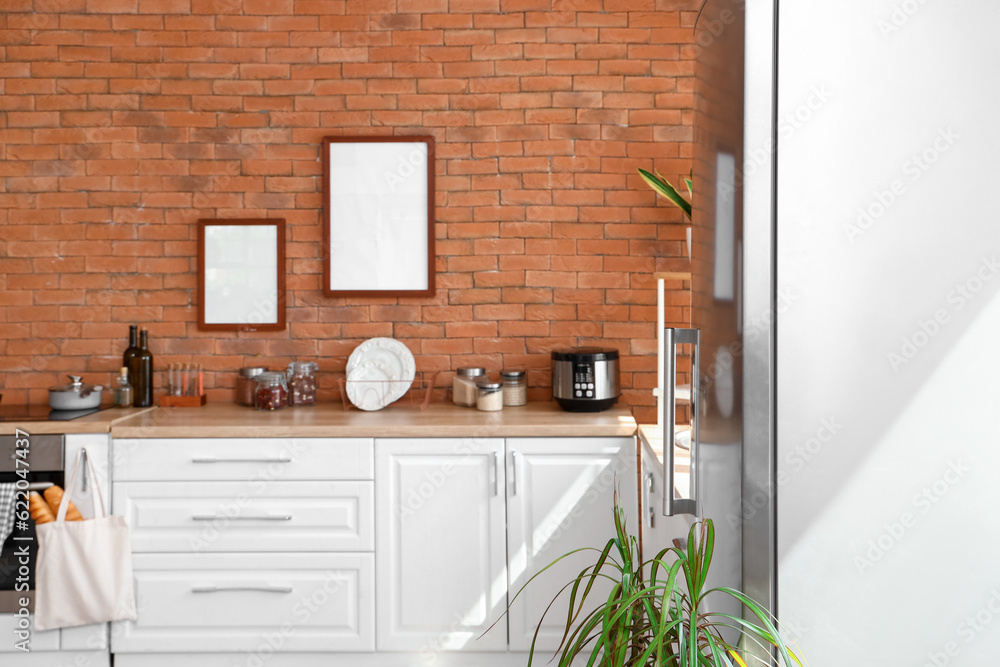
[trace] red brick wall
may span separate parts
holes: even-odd
[[[369,336],[393,336],[410,345],[423,372],[468,365],[528,368],[533,399],[548,397],[548,353],[553,347],[597,343],[621,349],[625,401],[650,419],[655,370],[655,271],[675,268],[685,252],[680,212],[657,200],[635,175],[636,167],[655,168],[674,180],[690,169],[694,0],[4,0],[0,24],[0,379],[5,403],[44,402],[47,388],[69,371],[83,371],[88,380],[107,383],[118,366],[129,322],[148,326],[157,363],[201,362],[213,400],[231,399],[235,369],[250,362],[282,367],[291,359],[319,359],[327,399],[336,398],[335,379],[355,345]],[[321,292],[321,197],[319,143],[324,135],[433,133],[437,141],[438,293],[433,299],[326,299]],[[288,331],[274,334],[207,334],[196,330],[195,220],[201,217],[268,217],[287,219]],[[668,321],[687,322],[685,284],[670,285]]]

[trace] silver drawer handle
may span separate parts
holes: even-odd
[[[193,587],[190,592],[198,594],[222,592],[253,592],[276,593],[286,594],[294,592],[292,587],[278,586],[234,586],[228,587],[210,586],[204,587]]]
[[[294,459],[290,457],[268,458],[228,458],[222,459],[214,457],[203,457],[199,458],[192,458],[192,463],[199,464],[226,463],[291,463]]]
[[[191,520],[200,521],[214,521],[218,520],[223,521],[227,520],[246,521],[292,521],[292,515],[250,515],[246,516],[238,515],[234,516],[214,515],[193,515]]]

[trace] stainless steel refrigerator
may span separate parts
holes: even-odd
[[[767,0],[708,0],[698,21],[692,324],[701,331],[701,443],[732,450],[726,466],[738,466],[740,501],[707,506],[728,491],[702,484],[707,513],[719,524],[738,512],[739,584],[774,610],[810,665],[935,667],[991,665],[1000,633],[1000,537],[995,512],[1000,505],[1000,391],[996,389],[1000,372],[1000,226],[993,199],[1000,131],[997,121],[1000,4],[983,0],[843,0],[837,3]]]

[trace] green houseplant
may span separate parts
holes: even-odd
[[[598,559],[562,588],[545,613],[549,612],[557,599],[568,591],[569,599],[565,629],[557,654],[559,667],[568,667],[577,657],[587,657],[587,667],[747,667],[751,664],[802,667],[797,657],[784,645],[772,615],[760,605],[734,588],[705,586],[714,550],[714,527],[711,520],[699,521],[691,527],[686,548],[668,547],[646,562],[639,562],[638,539],[626,531],[624,510],[615,503],[616,535],[601,549],[579,549],[564,555],[533,576],[524,586],[564,559],[583,550],[599,553]],[[727,596],[740,602],[753,620],[708,610],[705,598]],[[608,581],[612,588],[604,600],[594,597],[596,582]],[[775,661],[759,657],[774,648],[778,655]],[[733,645],[723,639],[723,633],[740,637]],[[535,658],[535,643],[533,639],[528,666]]]

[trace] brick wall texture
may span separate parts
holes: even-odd
[[[595,343],[620,349],[624,398],[642,420],[654,419],[656,295],[653,271],[674,269],[683,261],[685,228],[679,212],[644,187],[635,168],[656,169],[675,182],[690,169],[695,0],[4,0],[0,16],[0,386],[5,403],[45,402],[48,388],[71,371],[107,385],[118,366],[130,322],[148,327],[158,368],[172,362],[203,363],[210,400],[232,400],[236,368],[252,363],[282,368],[292,359],[317,359],[323,374],[321,399],[340,400],[336,380],[356,344],[374,335],[399,338],[413,350],[420,372],[445,371],[469,364],[528,370],[531,399],[548,398],[550,349]],[[437,143],[437,295],[432,298],[330,299],[322,295],[322,168],[318,150],[323,136],[433,134]],[[287,220],[288,329],[277,333],[205,333],[196,328],[196,219],[279,216]],[[668,283],[667,322],[689,321],[687,283]]]

